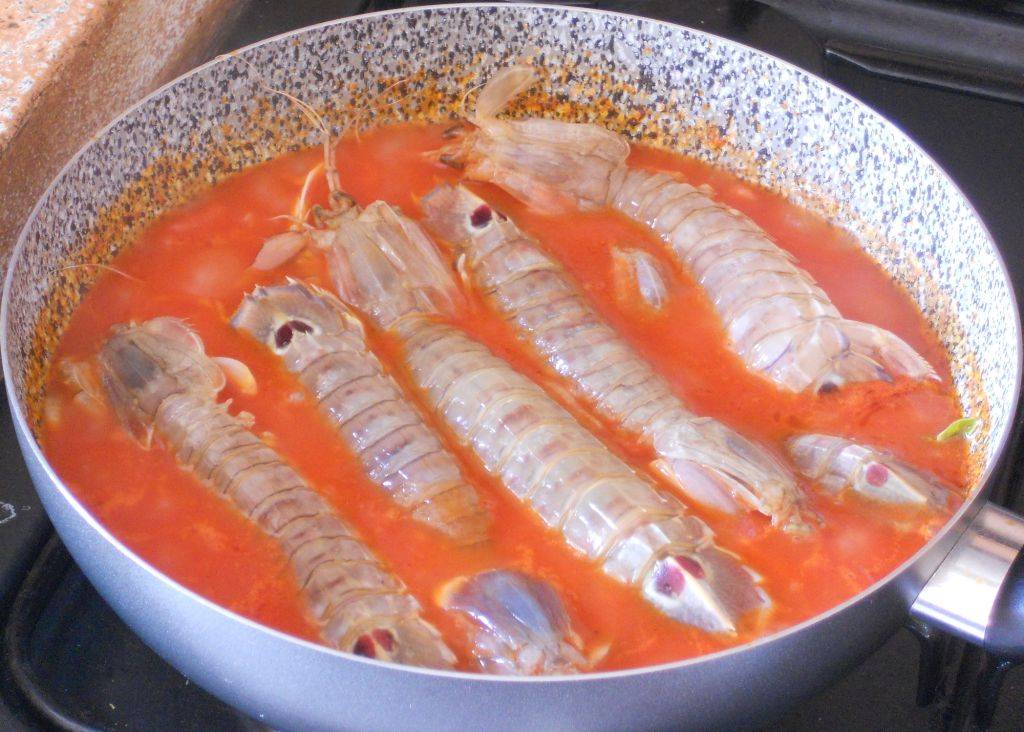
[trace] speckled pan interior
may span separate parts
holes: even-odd
[[[444,7],[357,17],[279,37],[212,63],[156,93],[108,128],[70,164],[46,195],[24,231],[10,286],[7,334],[11,371],[21,406],[31,416],[51,352],[74,307],[97,273],[97,267],[62,268],[69,264],[106,261],[131,242],[145,223],[222,177],[287,150],[317,142],[317,133],[292,103],[269,87],[300,97],[322,113],[336,131],[399,119],[445,119],[461,114],[466,92],[508,62],[533,62],[549,79],[511,112],[595,121],[644,141],[694,155],[780,192],[852,231],[867,249],[914,297],[951,352],[956,385],[967,413],[984,416],[984,428],[976,436],[976,476],[990,460],[1013,410],[1019,356],[1014,302],[994,245],[978,217],[952,182],[908,139],[874,113],[818,79],[756,51],[692,30],[626,16],[559,8],[498,5]]]

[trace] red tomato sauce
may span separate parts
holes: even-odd
[[[203,338],[208,354],[236,357],[250,366],[259,390],[249,397],[228,385],[222,397],[255,416],[255,429],[316,486],[421,601],[424,611],[469,668],[466,638],[435,601],[439,586],[457,576],[487,568],[516,566],[554,583],[587,646],[609,645],[599,669],[638,667],[711,652],[793,624],[834,606],[888,573],[921,546],[946,516],[897,511],[854,498],[834,499],[805,482],[810,505],[825,522],[811,537],[791,537],[771,529],[762,516],[731,517],[709,510],[694,509],[716,532],[719,543],[739,553],[762,577],[774,605],[756,626],[749,622],[735,638],[707,634],[672,621],[576,555],[482,470],[471,454],[458,453],[494,518],[492,541],[478,548],[458,548],[412,520],[365,477],[356,459],[317,411],[275,355],[228,325],[228,319],[250,288],[294,276],[331,288],[322,255],[308,250],[272,273],[249,268],[266,237],[283,231],[308,172],[322,159],[318,149],[283,156],[228,179],[153,223],[132,247],[118,256],[81,302],[62,338],[56,360],[93,358],[113,324],[165,315],[185,318]],[[720,319],[698,284],[670,260],[650,232],[611,211],[540,216],[489,185],[474,188],[533,235],[579,280],[594,306],[663,374],[694,411],[713,416],[780,452],[785,438],[808,430],[839,434],[882,447],[964,489],[967,452],[962,441],[937,442],[931,437],[960,415],[950,382],[947,355],[908,296],[845,233],[775,195],[690,158],[637,147],[630,164],[680,172],[693,184],[710,183],[719,199],[753,217],[815,277],[845,316],[888,327],[922,353],[942,375],[941,384],[901,380],[848,386],[827,395],[785,393],[747,369],[729,349]],[[239,613],[286,632],[316,640],[319,635],[279,546],[157,447],[146,451],[129,437],[107,408],[78,400],[54,368],[48,381],[41,441],[50,462],[91,512],[133,551],[187,587]],[[418,198],[458,173],[430,162],[423,154],[441,145],[441,127],[408,124],[379,129],[340,141],[336,154],[343,187],[362,205],[381,198],[418,217]],[[669,303],[660,314],[615,294],[611,248],[623,244],[649,250],[671,274]],[[470,292],[458,324],[563,399],[551,371],[518,343],[503,321]],[[635,462],[644,456],[611,426],[599,424],[569,404],[610,446]],[[405,382],[398,344],[370,331],[370,343],[399,380]],[[326,202],[326,187],[320,175],[311,189],[310,203]]]

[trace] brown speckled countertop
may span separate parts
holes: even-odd
[[[90,21],[95,22],[108,3],[94,0],[15,0],[0,10],[0,146],[4,145],[19,127],[39,92],[58,69],[63,54],[82,34]]]
[[[120,111],[156,87],[205,59],[219,33],[225,30],[244,0],[0,0],[0,267],[2,271],[18,233],[35,200],[71,154]]]

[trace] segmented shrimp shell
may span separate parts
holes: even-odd
[[[463,332],[436,319],[448,298],[416,298],[416,289],[447,293],[455,287],[450,273],[432,266],[440,257],[418,226],[406,218],[400,226],[379,227],[376,213],[365,222],[357,219],[340,228],[329,258],[341,300],[371,316],[378,326],[389,329],[404,346],[405,362],[414,383],[456,439],[473,452],[490,474],[561,536],[579,554],[599,564],[609,576],[640,589],[647,600],[673,618],[715,632],[735,632],[741,616],[766,606],[767,600],[748,569],[714,544],[710,530],[673,498],[663,495],[628,467],[535,384]],[[438,281],[426,282],[426,272],[437,272]],[[386,253],[401,250],[406,256],[395,258]]]
[[[159,318],[138,324],[117,327],[99,355],[106,395],[127,427],[135,434],[156,439],[176,456],[180,464],[278,542],[321,629],[324,640],[339,649],[374,658],[408,664],[442,668],[451,667],[456,659],[435,628],[420,617],[420,605],[396,576],[388,572],[356,534],[291,466],[249,430],[247,424],[215,399],[224,382],[220,370],[204,353],[201,340],[183,322],[169,318]]]
[[[369,477],[413,517],[463,544],[475,544],[487,539],[490,519],[475,490],[464,478],[457,462],[425,424],[423,418],[368,347],[361,326],[331,295],[294,281],[285,285],[258,288],[246,296],[231,321],[233,327],[249,333],[277,354],[313,398],[319,410],[361,461]]]
[[[802,496],[792,475],[768,452],[716,420],[691,413],[659,374],[601,318],[560,263],[503,216],[481,214],[492,211],[487,203],[465,188],[444,186],[434,190],[421,202],[429,225],[462,250],[461,269],[464,276],[513,327],[520,336],[602,416],[652,448],[656,456],[655,467],[690,498],[731,512],[740,505],[763,513],[790,531],[807,531],[811,526],[801,514]]]
[[[558,211],[570,206],[589,208],[611,207],[648,226],[665,244],[668,250],[701,283],[722,318],[731,345],[749,367],[789,391],[831,389],[847,383],[906,376],[914,379],[938,378],[929,363],[895,334],[873,325],[844,319],[815,281],[752,220],[673,175],[627,167],[628,145],[619,135],[595,125],[540,119],[504,120],[494,117],[502,106],[490,88],[506,92],[505,101],[529,86],[523,67],[513,67],[497,74],[481,94],[488,104],[472,119],[477,128],[440,151],[439,158],[460,166],[468,178],[492,182],[540,210]]]
[[[947,507],[951,493],[950,488],[933,476],[916,469],[885,451],[841,437],[818,434],[808,434],[792,438],[786,446],[797,469],[829,491],[839,494],[851,490],[877,502],[940,509]]]

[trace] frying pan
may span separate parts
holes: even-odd
[[[1024,649],[1024,563],[1016,558],[1024,539],[1024,522],[985,500],[1011,428],[1020,383],[1021,343],[1016,303],[998,250],[970,203],[936,164],[898,129],[840,90],[776,58],[695,30],[619,14],[540,6],[500,4],[422,8],[350,18],[282,35],[215,61],[162,88],[107,127],[69,163],[40,200],[20,236],[8,273],[0,317],[5,382],[21,447],[43,504],[66,545],[97,590],[143,639],[190,678],[258,720],[283,728],[584,728],[733,727],[756,720],[762,723],[825,685],[881,644],[911,613],[1005,656]],[[108,262],[148,221],[211,182],[292,148],[318,142],[299,112],[271,86],[321,109],[334,126],[411,118],[444,119],[460,114],[467,89],[511,61],[524,59],[545,69],[548,87],[526,100],[531,113],[594,120],[633,138],[690,154],[775,190],[851,231],[870,255],[915,299],[951,354],[954,384],[965,412],[983,417],[983,428],[972,438],[974,491],[961,509],[926,546],[884,579],[827,613],[755,642],[699,658],[641,669],[554,678],[515,679],[401,667],[349,655],[281,634],[219,607],[161,574],[120,543],[83,507],[43,457],[31,420],[49,357],[71,312],[99,268],[64,265]],[[405,81],[402,95],[380,94],[400,79]]]

